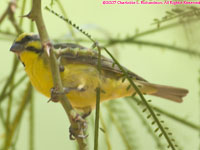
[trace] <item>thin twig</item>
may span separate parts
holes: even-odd
[[[24,12],[25,12],[26,0],[23,0],[22,5],[22,6],[21,10],[20,15],[23,16]],[[24,20],[22,16],[21,18],[20,16],[19,25],[21,28],[23,24],[23,20]]]
[[[11,36],[12,37],[12,41],[17,35],[17,34],[6,30],[4,31],[5,30],[0,30],[0,34],[3,34],[3,36]]]
[[[14,17],[17,4],[16,5],[16,0],[11,0],[13,1],[10,1],[8,9],[8,17],[15,29],[18,34],[23,32],[21,28],[17,23],[15,17]]]
[[[96,107],[95,122],[95,129],[94,133],[95,131],[94,142],[94,150],[98,150],[98,142],[99,128],[99,118],[100,104],[100,89],[99,86],[96,90]]]
[[[109,136],[108,135],[108,131],[105,124],[104,120],[101,113],[100,114],[100,118],[101,124],[103,128],[105,131],[104,136],[105,134],[105,139],[107,146],[107,150],[111,150],[112,149]]]
[[[178,13],[174,14],[168,17],[161,20],[158,20],[154,23],[152,24],[160,24],[174,19],[184,17],[188,17],[188,18],[192,16],[198,16],[198,15],[200,11],[200,9],[198,8],[194,9],[184,12],[180,13]],[[168,12],[171,13],[173,12]],[[183,9],[182,11],[184,11]]]
[[[65,18],[69,18],[67,16],[67,14],[63,6],[60,1],[61,0],[56,0],[56,2],[58,5],[61,11]],[[67,25],[72,36],[75,41],[75,43],[78,43],[78,41],[77,41],[75,33],[72,27],[72,26],[67,23]]]
[[[30,100],[30,104],[29,102],[30,106],[29,111],[29,150],[34,150],[34,136],[35,134],[34,135],[35,131],[34,133],[35,128],[34,123],[35,125],[34,120],[35,120],[34,113],[34,102],[33,95]]]
[[[165,25],[162,26],[158,28],[157,27],[153,29],[148,30],[138,33],[137,33],[134,35],[129,37],[128,39],[133,40],[134,38],[134,40],[138,38],[140,38],[147,35],[151,34],[152,36],[152,33],[156,33],[173,27],[179,26],[185,23],[190,23],[196,21],[200,20],[198,19],[200,18],[197,18],[193,19],[187,20],[187,22],[182,21],[180,22],[181,21],[178,22]]]
[[[132,102],[131,103],[132,99],[126,98],[128,100],[126,101],[129,107],[131,107],[134,112],[136,112],[139,117],[144,125],[146,127],[150,134],[153,138],[157,145],[157,148],[162,149],[164,149],[164,147],[162,143],[160,141],[158,137],[158,135],[157,137],[147,121],[146,122],[146,117],[145,119],[143,115],[141,115],[141,114],[138,110],[138,109]]]
[[[4,86],[3,87],[0,97],[0,118],[5,128],[6,128],[6,122],[4,118],[4,114],[1,107],[1,104],[4,98],[5,98],[6,92],[10,84],[11,83],[13,82],[16,72],[18,65],[19,64],[17,59],[14,55],[13,67],[12,65],[12,70],[9,77],[8,78]],[[11,95],[12,91],[13,85],[12,87],[11,85],[10,91],[9,91]]]
[[[26,91],[25,89],[24,96],[23,95],[22,100],[18,109],[18,111],[17,111],[13,121],[11,124],[10,129],[8,133],[6,133],[6,138],[4,144],[4,148],[2,149],[7,150],[8,150],[12,142],[13,137],[17,127],[18,127],[19,123],[20,122],[24,111],[27,105],[27,104],[29,101],[32,94],[32,86],[29,82],[27,85]]]
[[[13,86],[12,86],[8,92],[7,92],[1,97],[2,101],[10,95],[14,90],[15,89],[26,79],[27,75],[22,76]]]
[[[130,141],[127,140],[126,136],[122,130],[117,120],[114,116],[112,110],[111,110],[109,105],[108,104],[104,105],[106,106],[108,113],[109,117],[115,126],[121,137],[122,141],[123,141],[125,146],[126,146],[126,149],[131,150],[132,146],[131,148]]]
[[[14,58],[13,63],[12,70],[9,77],[6,82],[1,93],[0,98],[0,105],[2,101],[6,91],[9,85],[14,78],[14,77],[16,73],[17,68],[19,63],[18,59],[16,57],[15,55]]]
[[[152,108],[154,108],[154,110],[170,118],[170,119],[174,119],[173,120],[178,122],[181,123],[181,124],[191,128],[198,131],[199,129],[200,131],[200,126],[197,125],[190,122],[183,118],[181,118],[162,109],[152,105]],[[141,100],[137,99],[139,98],[134,97],[133,99],[138,103],[140,103]],[[141,104],[142,106],[142,103]]]
[[[99,128],[99,121],[100,105],[100,95],[101,91],[100,86],[101,86],[99,82],[99,87],[97,87],[96,92],[96,107],[95,122],[95,129],[94,144],[94,150],[98,150],[98,144]],[[101,50],[97,43],[95,43],[97,47],[98,51],[98,68],[97,68],[99,72],[99,78],[101,75]]]
[[[159,43],[155,42],[151,42],[142,40],[136,40],[127,38],[125,39],[112,39],[109,41],[108,42],[105,46],[109,46],[117,44],[121,43],[120,44],[126,43],[129,44],[135,44],[145,46],[149,46],[161,48],[166,48],[172,51],[174,51],[182,53],[191,55],[195,56],[200,57],[200,53],[198,51],[194,50],[192,50],[188,49],[175,46],[166,44]]]
[[[13,99],[12,94],[12,92],[9,96],[8,102],[6,116],[7,114],[6,121],[6,133],[9,133],[10,131],[10,120],[11,116],[12,104]],[[13,81],[11,81],[10,85],[10,89],[13,85]]]
[[[6,129],[6,123],[5,118],[3,112],[3,110],[0,104],[0,117],[1,121],[0,121],[5,129]]]
[[[6,17],[8,13],[9,5],[8,5],[7,9],[6,9],[0,18],[0,24],[3,22]]]

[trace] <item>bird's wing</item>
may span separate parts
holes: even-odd
[[[63,43],[61,44],[55,44],[54,47],[56,49],[60,49],[58,50],[57,51],[57,55],[61,57],[63,59],[67,60],[68,63],[87,64],[89,64],[97,67],[98,65],[98,53],[94,50],[89,49],[79,45],[70,43]],[[120,77],[124,74],[123,73],[117,65],[110,59],[106,58],[106,57],[101,55],[101,69],[107,72],[108,73],[115,74],[117,78],[118,77]],[[145,79],[130,71],[124,67],[123,68],[129,73],[127,74],[131,76],[129,77],[135,78],[135,79],[147,82]]]

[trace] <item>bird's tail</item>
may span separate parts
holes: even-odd
[[[187,89],[182,88],[178,88],[169,86],[154,84],[146,82],[142,84],[145,84],[150,87],[154,88],[156,92],[151,93],[151,95],[157,96],[163,98],[171,100],[177,102],[181,102],[183,101],[182,98],[187,95],[188,91]]]

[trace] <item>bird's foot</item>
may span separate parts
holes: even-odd
[[[51,97],[48,101],[48,102],[53,101],[54,102],[58,102],[59,100],[60,95],[67,94],[71,91],[73,90],[80,91],[85,91],[85,89],[83,88],[78,88],[80,87],[76,88],[70,87],[71,88],[65,87],[63,88],[63,92],[58,91],[58,88],[57,87],[53,87],[53,89],[52,87],[50,93],[51,91]]]
[[[78,138],[83,138],[83,139],[88,137],[88,135],[85,135],[85,132],[87,128],[87,123],[83,118],[81,115],[77,114],[74,118],[72,116],[72,122],[73,120],[76,124],[76,127],[75,127],[71,125],[69,129],[70,134],[69,137],[71,140],[74,140]]]
[[[51,96],[49,100],[48,101],[48,102],[53,101],[54,102],[58,102],[59,100],[60,95],[66,94],[69,93],[70,89],[68,88],[63,88],[63,92],[58,91],[58,88],[56,87],[51,88],[51,89],[50,93],[51,91]]]

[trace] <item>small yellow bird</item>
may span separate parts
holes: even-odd
[[[128,80],[124,80],[123,74],[120,70],[115,64],[113,67],[113,61],[101,55],[101,65],[102,71],[100,76],[97,68],[98,62],[98,54],[94,50],[88,49],[79,45],[75,44],[65,43],[67,44],[55,44],[54,47],[56,49],[56,55],[60,63],[61,68],[60,73],[62,81],[64,87],[71,90],[66,94],[71,103],[73,107],[79,109],[90,108],[94,108],[96,103],[96,93],[95,89],[100,85],[100,87],[103,92],[101,92],[101,102],[103,101],[110,100],[122,97],[130,96],[135,93],[134,88],[126,88],[130,85]],[[23,33],[17,37],[10,49],[11,51],[16,53],[19,59],[23,63],[26,72],[29,77],[32,84],[37,90],[49,98],[51,95],[51,89],[53,88],[53,84],[51,72],[50,65],[46,57],[38,35],[31,33]],[[132,72],[125,68],[124,69],[128,71],[128,75],[132,78],[134,82],[139,88],[142,93],[148,94],[168,99],[177,102],[182,102],[182,98],[188,93],[188,90],[182,88],[178,88],[174,87],[155,84],[150,83],[141,77]]]

